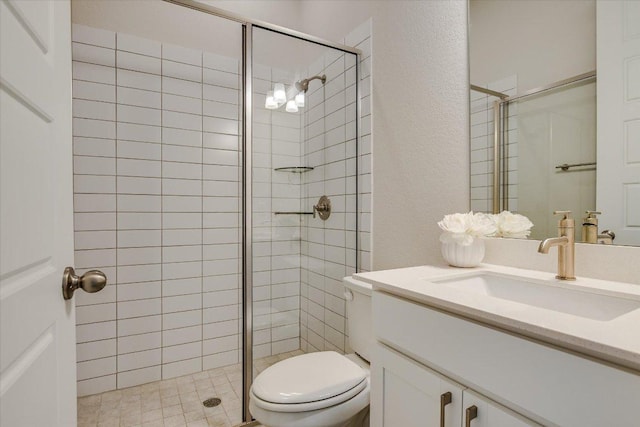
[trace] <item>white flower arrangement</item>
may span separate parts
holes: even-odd
[[[514,214],[508,211],[504,211],[499,214],[493,214],[475,213],[472,211],[468,213],[458,213],[445,215],[442,221],[438,222],[438,226],[444,231],[440,237],[440,241],[444,243],[458,243],[463,246],[468,246],[472,244],[477,237],[496,237],[527,238],[533,225],[527,217],[519,214]]]
[[[515,214],[508,211],[504,211],[498,214],[491,215],[496,226],[496,237],[521,238],[527,238],[530,234],[534,224],[525,216],[519,214]]]
[[[468,213],[458,213],[446,215],[442,221],[438,222],[438,226],[444,231],[440,237],[440,241],[444,243],[458,243],[463,246],[468,246],[472,244],[476,237],[482,237],[494,235],[496,231],[495,223],[489,215],[481,213],[474,213],[472,211]]]

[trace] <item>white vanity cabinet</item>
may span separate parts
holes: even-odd
[[[442,426],[461,426],[462,398],[463,386],[449,380],[429,369],[379,344],[375,348],[374,356],[371,366],[372,370],[371,375],[372,384],[371,391],[371,427],[384,427],[403,426],[407,427]]]
[[[379,343],[375,350],[375,357],[372,364],[371,427],[423,427],[427,426],[456,427],[464,426],[481,427],[514,427],[537,426],[539,425],[518,415],[485,397],[463,386],[444,377],[436,372]]]
[[[444,407],[445,426],[466,426],[466,409],[473,406],[477,407],[477,418],[470,420],[470,427],[511,427],[533,425],[544,425],[568,427],[617,427],[640,426],[636,408],[640,398],[640,376],[637,371],[624,369],[551,346],[416,302],[379,291],[373,291],[373,314],[374,334],[378,342],[371,363],[371,427],[440,426],[440,396],[447,391],[452,393],[451,403]]]

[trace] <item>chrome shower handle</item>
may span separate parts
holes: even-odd
[[[329,198],[325,195],[320,197],[320,198],[317,204],[313,206],[313,215],[314,219],[317,213],[320,218],[325,221],[328,219],[331,213],[331,203]]]

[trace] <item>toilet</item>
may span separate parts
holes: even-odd
[[[333,351],[327,351],[303,354],[279,362],[266,369],[256,377],[251,388],[249,406],[252,415],[262,424],[269,427],[369,427],[369,415],[370,375],[368,362],[374,341],[372,331],[371,306],[371,285],[348,277],[344,279],[347,313],[347,322],[350,346],[356,353],[342,355]]]

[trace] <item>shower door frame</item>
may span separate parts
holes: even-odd
[[[242,27],[242,91],[243,97],[242,120],[243,125],[242,140],[242,241],[243,252],[242,283],[243,331],[243,356],[242,360],[243,376],[242,417],[244,425],[254,425],[253,418],[249,410],[249,402],[250,390],[253,378],[253,298],[252,191],[252,108],[253,50],[253,27],[258,28],[356,55],[356,172],[355,176],[356,206],[356,221],[355,225],[356,239],[356,258],[355,271],[359,272],[360,262],[360,241],[359,228],[360,204],[359,200],[360,180],[359,172],[360,168],[361,102],[362,97],[361,86],[361,66],[362,52],[358,49],[280,26],[257,20],[250,19],[227,11],[192,0],[162,0],[167,2],[240,23]]]

